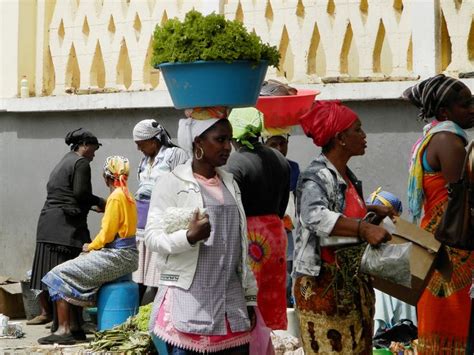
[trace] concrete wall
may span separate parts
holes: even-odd
[[[67,150],[63,138],[69,130],[79,127],[86,127],[96,134],[103,144],[91,165],[93,174],[93,187],[96,194],[106,197],[107,191],[101,177],[102,164],[108,155],[119,154],[127,156],[131,161],[131,170],[136,171],[141,154],[136,149],[131,137],[131,132],[135,123],[144,118],[155,117],[163,123],[173,137],[177,135],[177,118],[181,116],[181,112],[171,109],[150,110],[146,109],[136,110],[121,110],[51,113],[0,113],[0,150],[1,156],[0,183],[0,273],[16,277],[22,277],[31,268],[35,245],[35,234],[37,219],[45,198],[45,187],[50,171]],[[368,136],[368,148],[365,156],[352,158],[349,165],[363,181],[366,196],[379,185],[400,196],[406,205],[406,187],[409,153],[412,145],[421,132],[423,124],[416,120],[417,110],[404,101],[377,101],[375,102],[353,102],[349,104],[360,116]],[[319,151],[298,127],[290,139],[289,158],[298,162],[303,170]],[[100,215],[91,212],[89,223],[92,236],[98,231]],[[136,175],[132,174],[130,181],[130,190],[135,191],[137,186]]]

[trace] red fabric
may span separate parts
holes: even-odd
[[[357,192],[357,191],[352,183],[349,183],[345,193],[345,207],[343,213],[345,217],[352,218],[363,218],[367,213],[367,209],[364,201],[360,197]],[[335,247],[322,247],[321,250],[321,259],[327,263],[335,263]]]
[[[435,270],[417,305],[418,325],[418,353],[422,355],[449,354],[464,354],[469,325],[469,317],[471,306],[471,301],[469,297],[469,291],[472,281],[472,271],[474,267],[474,253],[469,251],[461,250],[447,247],[448,254],[453,266],[453,273],[450,281],[446,281],[439,272]],[[430,173],[425,172],[423,178],[423,190],[425,195],[424,206],[424,216],[421,222],[421,227],[434,234],[440,222],[443,215],[448,197],[446,186],[446,181],[440,172]]]
[[[338,101],[317,101],[311,110],[300,119],[300,123],[306,135],[312,138],[315,145],[322,147],[326,145],[336,134],[349,128],[359,117],[350,109],[342,104]]]
[[[249,242],[249,253],[250,265],[257,281],[258,290],[257,301],[258,307],[264,319],[266,326],[274,330],[280,329],[287,330],[286,299],[286,263],[287,235],[284,229],[282,221],[275,215],[265,215],[263,216],[257,216],[247,217],[248,234]]]

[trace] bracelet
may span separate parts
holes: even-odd
[[[357,233],[357,237],[363,241],[365,240],[364,237],[363,239],[360,233],[361,225],[361,224],[363,220],[364,219],[360,219],[358,220]]]

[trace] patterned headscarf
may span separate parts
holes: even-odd
[[[263,128],[263,113],[252,107],[247,108],[237,108],[232,110],[229,116],[229,120],[232,126],[233,130],[233,138],[240,143],[246,146],[250,149],[254,149],[254,147],[249,140],[251,138],[255,138],[259,136]]]
[[[174,146],[170,136],[163,126],[153,119],[148,119],[140,121],[136,124],[133,130],[133,137],[134,141],[142,141],[154,138],[155,137],[159,140],[161,144],[165,146],[170,147]]]
[[[133,199],[130,194],[128,190],[127,180],[129,173],[129,161],[127,158],[120,156],[108,156],[103,169],[106,176],[114,181],[114,186],[122,188],[128,201],[133,202]]]
[[[442,74],[440,74],[422,81],[414,86],[404,91],[403,97],[407,98],[416,106],[420,109],[418,117],[422,120],[426,121],[429,118],[436,116],[440,107],[449,104],[449,101],[460,91],[468,87],[459,80],[451,77],[447,77]]]
[[[178,136],[178,142],[181,148],[182,148],[192,155],[193,151],[193,145],[194,139],[202,134],[220,120],[227,117],[228,107],[207,107],[205,108],[198,108],[186,109],[185,112],[187,119],[182,119],[179,121]]]
[[[324,147],[333,138],[339,133],[349,128],[358,118],[357,114],[347,107],[343,105],[338,101],[316,101],[312,109],[302,117],[301,116],[300,122],[305,134],[313,139],[314,144],[320,147]]]

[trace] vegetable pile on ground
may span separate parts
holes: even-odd
[[[253,32],[248,32],[241,22],[226,20],[223,15],[212,14],[205,16],[194,10],[187,13],[184,20],[170,19],[162,26],[157,26],[154,33],[152,65],[156,66],[162,63],[171,62],[191,62],[200,60],[207,61],[215,61],[219,60],[230,62],[237,60],[248,60],[258,62],[262,60],[268,61],[268,65],[277,67],[281,55],[275,47],[265,43]]]
[[[132,317],[128,318],[126,322],[109,330],[100,331],[95,333],[94,341],[91,342],[90,346],[90,350],[95,351],[109,351],[134,354],[157,354],[151,338],[148,332],[148,325],[152,308],[152,304],[144,306],[140,307],[138,314]]]

